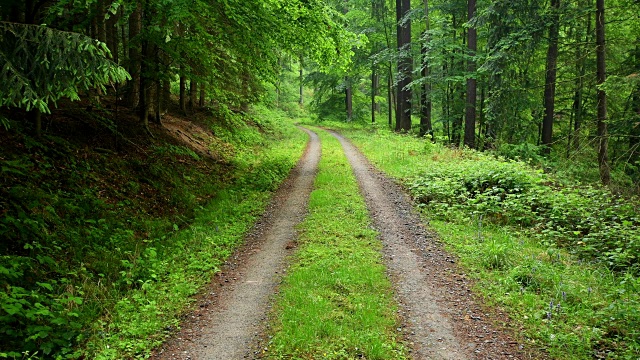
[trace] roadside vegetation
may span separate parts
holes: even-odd
[[[144,134],[122,138],[120,152],[103,149],[99,141],[111,141],[113,135],[87,116],[83,122],[59,121],[60,126],[70,126],[60,131],[50,131],[39,138],[32,137],[17,123],[11,125],[11,132],[2,132],[2,172],[0,233],[2,250],[0,261],[0,305],[3,311],[0,321],[0,358],[77,358],[120,359],[144,356],[178,325],[179,318],[195,293],[207,283],[261,213],[268,199],[298,160],[306,142],[306,135],[294,129],[284,113],[259,106],[248,116],[237,114],[223,119],[204,114],[200,125],[216,134],[207,154],[196,154],[188,144],[180,143],[159,130],[153,139]],[[75,137],[73,129],[78,126],[93,126],[106,133],[87,138]]]
[[[475,289],[492,305],[507,312],[523,341],[547,351],[555,359],[589,359],[593,358],[636,359],[640,356],[640,299],[639,261],[640,239],[637,196],[622,197],[614,195],[605,188],[573,182],[568,186],[554,176],[521,162],[492,154],[451,148],[411,136],[394,134],[384,129],[330,123],[354,141],[374,164],[399,181],[409,190],[425,219],[438,234],[450,251],[458,256],[462,265],[476,281]]]
[[[381,244],[372,228],[368,213],[351,168],[338,141],[323,131],[318,130],[322,143],[322,156],[314,190],[310,196],[309,215],[299,226],[298,248],[277,297],[271,317],[272,338],[263,357],[277,359],[353,359],[357,358],[374,359],[406,359],[406,350],[400,342],[401,335],[395,330],[398,326],[397,309],[392,297],[391,282],[387,279],[381,256]]]

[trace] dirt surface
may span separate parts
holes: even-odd
[[[303,157],[275,196],[271,204],[246,241],[246,245],[229,260],[222,272],[218,273],[207,292],[198,299],[198,307],[188,317],[177,334],[153,355],[152,359],[198,359],[227,360],[253,358],[252,343],[261,330],[268,309],[270,298],[275,292],[285,267],[285,257],[295,245],[295,225],[301,221],[306,213],[309,195],[312,189],[321,152],[320,142],[316,134],[308,131],[311,139]]]
[[[502,313],[485,311],[471,293],[469,280],[456,265],[456,259],[444,251],[435,234],[425,229],[418,215],[413,212],[410,200],[398,185],[376,170],[353,145],[337,133],[331,133],[339,139],[352,166],[377,230],[384,245],[384,255],[390,275],[394,285],[404,325],[403,333],[412,350],[413,358],[417,360],[428,359],[517,359],[540,358],[540,354],[530,353],[493,324],[509,321]]]

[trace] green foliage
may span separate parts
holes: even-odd
[[[108,59],[110,53],[105,44],[80,34],[60,31],[43,26],[0,22],[0,82],[2,86],[0,106],[9,106],[25,108],[27,110],[36,109],[44,113],[50,113],[49,105],[64,97],[79,101],[79,91],[97,87],[104,89],[104,85],[114,82],[120,82],[131,78],[126,71]]]
[[[564,247],[586,259],[599,261],[616,270],[640,270],[637,254],[640,250],[639,233],[640,219],[637,215],[637,199],[624,199],[614,196],[607,190],[588,186],[557,188],[548,187],[548,177],[527,168],[525,164],[513,161],[507,162],[484,155],[476,155],[469,159],[460,158],[458,162],[433,163],[424,170],[424,174],[415,177],[409,181],[411,191],[418,204],[440,218],[466,218],[470,216],[483,216],[486,221],[528,228],[532,235],[551,246]]]

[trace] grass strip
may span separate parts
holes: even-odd
[[[271,318],[273,333],[266,357],[277,359],[406,359],[406,352],[395,331],[398,321],[390,283],[386,276],[381,254],[381,244],[372,228],[368,213],[351,168],[338,141],[324,131],[318,131],[322,141],[322,158],[309,205],[309,215],[299,227],[299,246],[275,303],[274,312]]]
[[[543,349],[556,359],[589,359],[593,358],[636,359],[640,356],[639,310],[640,296],[640,280],[629,273],[617,273],[606,268],[604,264],[582,261],[566,249],[550,246],[533,237],[530,229],[494,224],[473,214],[450,211],[451,218],[446,220],[434,210],[424,213],[431,226],[440,236],[448,251],[457,255],[461,264],[476,281],[474,291],[482,295],[488,304],[501,309],[510,315],[512,322],[509,327],[516,328],[523,341]],[[352,140],[378,168],[409,186],[408,179],[418,176],[429,167],[461,162],[470,153],[412,137],[394,134],[388,131],[333,123],[329,125],[338,129]]]
[[[245,149],[236,158],[246,161],[239,169],[234,185],[220,191],[210,203],[198,211],[195,219],[189,227],[166,235],[161,239],[150,240],[142,253],[132,257],[129,273],[137,273],[136,282],[128,293],[116,303],[114,309],[92,328],[93,333],[84,346],[85,357],[92,359],[146,358],[152,348],[160,345],[169,334],[179,327],[180,316],[185,313],[193,300],[193,296],[207,283],[225,260],[242,242],[244,237],[264,210],[273,192],[284,179],[300,157],[307,141],[307,135],[293,127],[289,120],[278,129],[278,136],[271,135],[271,139],[263,138],[260,145]],[[131,276],[125,272],[122,277]]]

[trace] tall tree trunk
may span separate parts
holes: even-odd
[[[141,68],[141,49],[140,51],[141,42],[138,38],[140,34],[142,25],[142,4],[140,1],[136,1],[134,10],[129,19],[129,26],[130,66],[129,70],[131,77],[128,99],[130,101],[128,105],[132,108],[138,107],[140,96]]]
[[[190,110],[194,110],[196,106],[195,106],[197,98],[197,82],[191,78],[190,82],[189,95],[189,101],[188,106]]]
[[[549,30],[549,44],[546,62],[546,71],[544,97],[544,105],[545,113],[542,125],[542,143],[546,155],[550,153],[552,142],[553,128],[553,124],[555,112],[555,98],[557,67],[558,47],[559,25],[559,16],[560,0],[551,0],[552,21]]]
[[[476,113],[477,89],[477,85],[475,76],[476,68],[475,59],[474,59],[477,48],[477,33],[475,27],[472,26],[468,28],[467,37],[468,41],[467,42],[470,58],[467,64],[467,70],[469,74],[466,86],[466,103],[464,139],[464,144],[470,148],[475,148],[475,135]],[[468,0],[468,21],[471,21],[475,17],[476,9],[476,0]]]
[[[419,135],[421,136],[430,135],[432,141],[434,141],[432,125],[432,112],[431,89],[431,84],[430,80],[426,80],[422,86],[421,99],[421,107],[420,130]],[[423,33],[424,41],[421,48],[422,62],[422,69],[421,74],[423,78],[427,78],[430,74],[429,64],[427,60],[428,52],[428,31],[430,30],[429,7],[428,0],[424,0],[425,22],[425,32]]]
[[[122,23],[120,27],[121,32],[120,34],[120,38],[122,46],[123,54],[123,58],[127,60],[130,59],[129,50],[129,29],[128,24]],[[124,17],[124,6],[121,6],[119,12],[119,17],[122,18]],[[124,62],[124,63],[128,72],[130,72],[131,65],[129,61]]]
[[[187,110],[186,105],[187,101],[186,100],[186,78],[184,74],[184,69],[183,65],[180,66],[179,85],[179,102],[180,110],[184,112]]]
[[[299,65],[299,104],[302,105],[304,104],[303,91],[303,84],[304,76],[303,78],[304,64],[304,60],[303,56],[300,56]]]
[[[629,163],[633,164],[637,166],[640,159],[640,85],[638,85],[632,97],[632,105],[634,112],[631,120],[629,138],[629,148],[630,154]],[[640,72],[640,37],[637,37],[636,41],[635,56],[636,71]]]
[[[107,35],[105,19],[106,15],[106,0],[98,0],[96,4],[96,13],[97,39],[105,44],[107,41]]]
[[[379,77],[377,67],[374,60],[372,60],[372,65],[371,72],[372,70],[371,79],[371,122],[374,123],[376,122],[376,113],[378,110],[378,105],[376,101],[376,96],[378,95],[379,83]]]
[[[171,101],[171,81],[164,79],[166,80],[162,80],[162,89],[161,93],[162,103],[161,110],[161,115],[163,115],[167,113],[169,108],[169,105]]]
[[[393,124],[393,113],[394,109],[393,94],[393,77],[391,64],[389,64],[388,74],[387,79],[387,91],[388,113],[388,122],[389,128],[391,128]]]
[[[205,82],[201,82],[200,85],[199,105],[199,107],[204,108],[205,106],[206,89],[206,85]]]
[[[347,119],[348,123],[352,121],[353,114],[353,110],[352,89],[351,84],[349,78],[345,77],[345,107]]]
[[[412,75],[411,77],[413,67],[411,53],[411,20],[407,18],[405,22],[402,21],[409,13],[411,9],[411,4],[410,0],[396,0],[397,36],[397,45],[400,56],[398,62],[398,98],[396,117],[396,131],[410,131],[411,127],[411,104],[412,94],[411,89],[407,86],[411,83]]]
[[[608,145],[607,114],[606,93],[604,89],[597,88],[597,133],[599,141],[598,152],[598,159],[601,182],[606,186],[610,185],[611,181],[608,154]],[[606,61],[605,38],[605,0],[596,0],[596,43],[597,65],[597,84],[600,85],[604,84],[606,80]]]
[[[106,40],[107,46],[111,52],[112,58],[115,63],[119,63],[119,55],[118,50],[119,42],[118,21],[120,13],[119,11],[115,14],[110,14],[109,19],[106,20]]]

